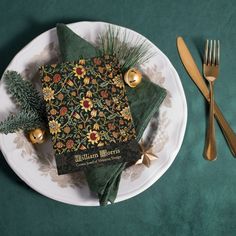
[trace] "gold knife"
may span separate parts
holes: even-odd
[[[177,40],[177,46],[180,57],[183,64],[190,77],[195,83],[208,102],[209,102],[209,91],[207,86],[193,58],[182,37],[178,37]],[[229,147],[234,157],[235,156],[236,158],[236,135],[228,123],[225,119],[221,111],[215,102],[214,106],[215,112],[214,114],[221,128]]]

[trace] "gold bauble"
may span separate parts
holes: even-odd
[[[45,140],[45,131],[39,128],[32,130],[29,132],[29,137],[30,141],[34,144],[40,144],[44,142]]]
[[[132,68],[130,69],[125,73],[124,78],[125,82],[131,87],[133,88],[137,86],[141,81],[142,79],[142,75],[140,71],[135,68]]]

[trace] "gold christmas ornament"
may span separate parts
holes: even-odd
[[[45,140],[45,131],[39,128],[38,128],[34,130],[31,130],[29,133],[29,137],[30,141],[34,144],[40,144],[44,142]]]
[[[141,141],[140,146],[141,150],[141,154],[142,154],[140,159],[135,163],[136,165],[139,164],[143,164],[147,167],[150,167],[151,163],[151,161],[156,160],[158,157],[154,154],[153,154],[151,149],[152,147],[152,146],[147,149],[145,148],[144,143],[145,142]]]
[[[125,72],[124,79],[126,83],[127,84],[131,87],[133,88],[137,86],[139,83],[140,85],[140,83],[142,79],[142,75],[140,71],[135,68],[133,68],[129,69],[126,73]]]

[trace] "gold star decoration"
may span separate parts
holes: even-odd
[[[142,154],[141,157],[135,164],[143,164],[147,167],[150,167],[151,163],[151,161],[156,160],[158,158],[152,151],[152,146],[151,146],[148,148],[146,148],[143,141],[142,140],[140,144],[141,154]]]

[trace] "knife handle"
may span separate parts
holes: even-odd
[[[236,135],[232,129],[229,124],[226,120],[220,109],[216,103],[215,101],[214,104],[214,115],[218,123],[219,124],[225,138],[232,153],[235,158],[236,156]],[[209,93],[208,91],[207,93],[203,93],[204,96],[208,102],[210,102]]]
[[[189,74],[191,79],[195,82],[196,85],[199,89],[208,102],[210,102],[209,90],[193,58],[192,57],[190,52],[187,46],[182,37],[178,37],[177,40],[177,45],[181,59],[185,68]],[[228,123],[225,119],[220,109],[219,108],[215,102],[214,104],[214,115],[216,118],[221,128],[225,138],[232,153],[235,158],[236,156],[236,135]]]
[[[215,112],[215,116],[218,122],[225,137],[229,147],[231,151],[235,158],[236,156],[236,135],[228,123],[225,119],[220,109],[215,102],[214,106]]]
[[[235,158],[236,156],[236,135],[232,129],[229,124],[226,120],[220,109],[217,105],[215,101],[214,103],[214,115],[217,120],[218,124],[219,124],[225,138],[232,153]],[[199,81],[195,82],[197,86],[202,93],[205,98],[209,103],[210,101],[209,90],[201,75],[199,73],[198,78],[202,78]]]

